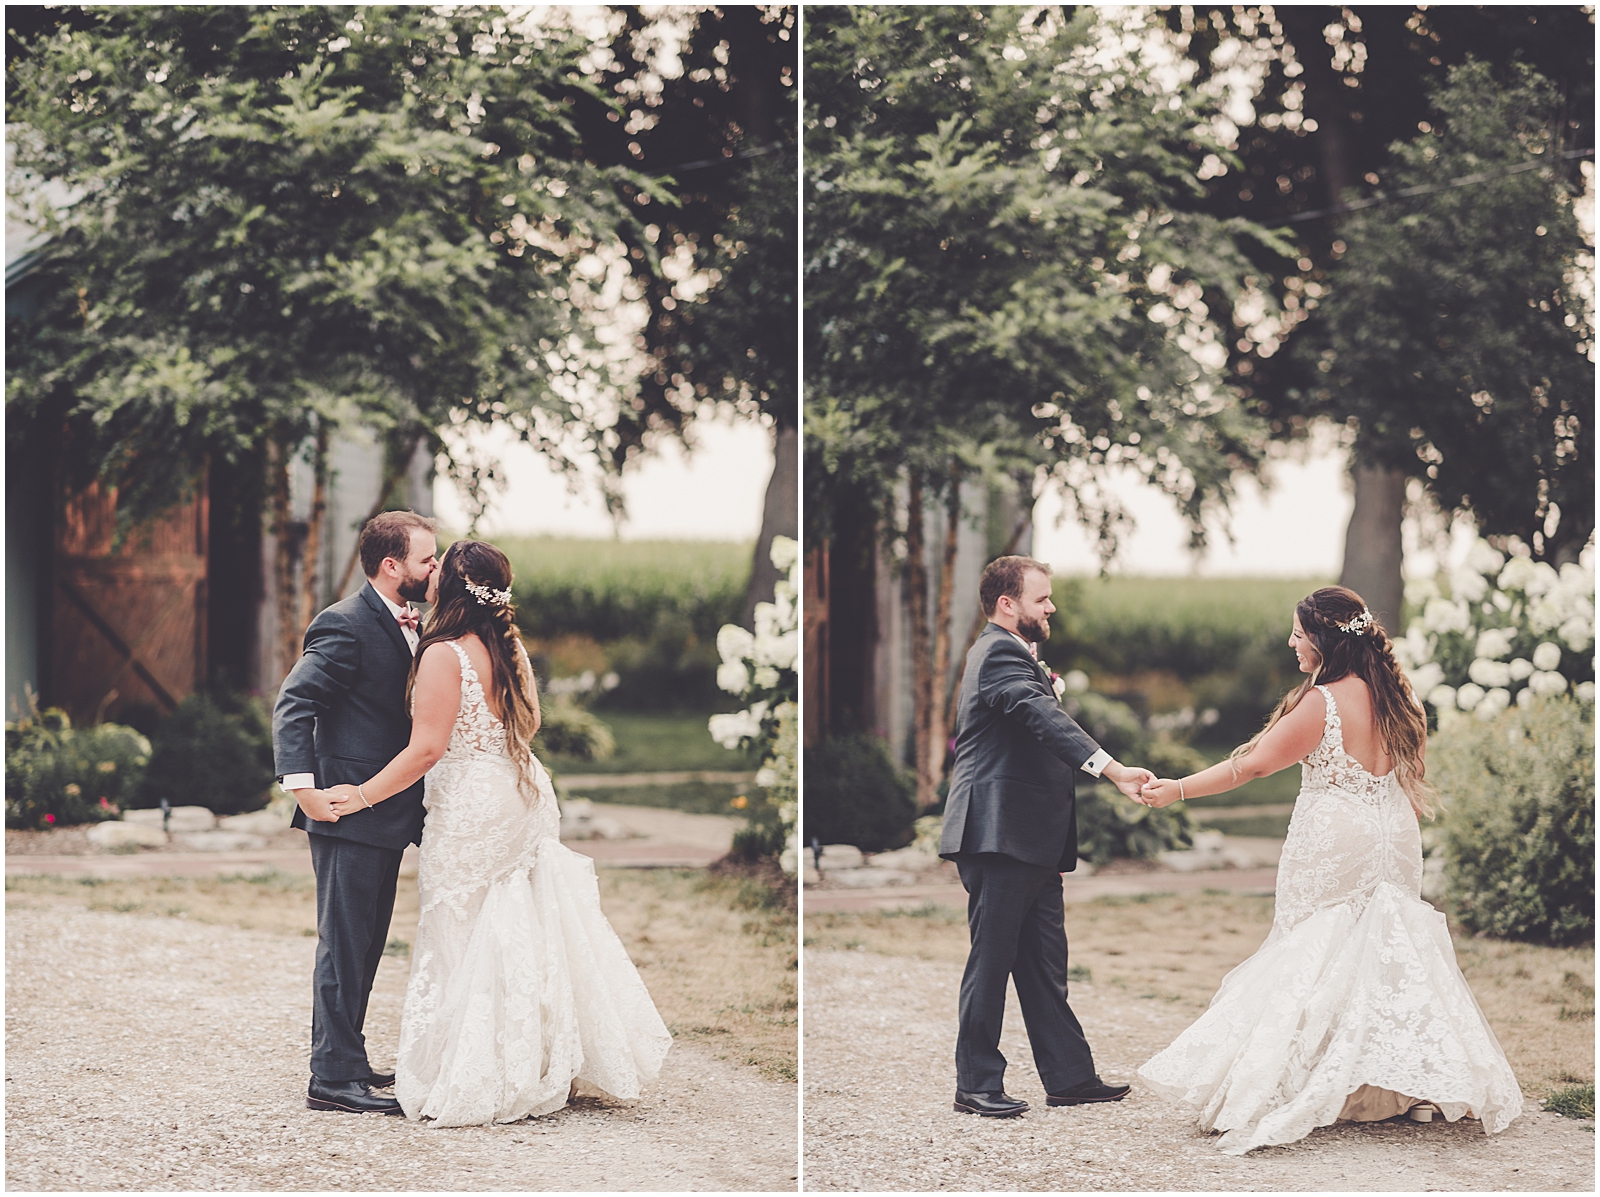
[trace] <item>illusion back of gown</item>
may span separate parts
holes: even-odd
[[[1260,1146],[1293,1142],[1343,1116],[1367,1120],[1400,1112],[1416,1101],[1433,1101],[1450,1121],[1474,1113],[1489,1134],[1503,1129],[1520,1112],[1522,1097],[1511,1068],[1457,965],[1444,915],[1421,899],[1422,853],[1418,820],[1394,773],[1374,776],[1345,752],[1339,711],[1327,686],[1318,686],[1327,708],[1320,744],[1303,760],[1302,782],[1279,866],[1273,927],[1259,950],[1225,977],[1205,1014],[1138,1072],[1159,1095],[1194,1108],[1202,1129],[1223,1131],[1222,1151],[1236,1155]]]
[[[548,774],[535,757],[527,787],[507,748],[505,728],[487,704],[482,684],[463,645],[449,641],[461,665],[461,703],[446,752],[426,777],[424,825],[418,875],[421,914],[402,1020],[395,1093],[407,1116],[446,1126],[507,1122],[556,1110],[566,1103],[571,1085],[627,1100],[639,1096],[642,1083],[655,1079],[671,1039],[625,949],[602,914],[592,861],[560,845],[558,804]]]

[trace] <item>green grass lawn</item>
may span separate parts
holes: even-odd
[[[557,774],[636,773],[690,771],[753,771],[760,766],[746,755],[723,748],[711,739],[707,726],[709,713],[646,714],[600,711],[597,716],[611,728],[616,744],[616,753],[604,761],[587,761],[551,754],[546,763]]]

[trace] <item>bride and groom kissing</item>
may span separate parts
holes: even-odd
[[[1038,1073],[1051,1107],[1122,1101],[1132,1086],[1100,1079],[1083,1029],[1069,1003],[1062,874],[1078,864],[1074,773],[1107,778],[1125,797],[1150,807],[1220,793],[1300,762],[1303,780],[1279,865],[1273,927],[1260,949],[1226,976],[1205,1014],[1137,1071],[1156,1095],[1189,1109],[1202,1131],[1223,1133],[1219,1148],[1230,1155],[1293,1141],[1335,1121],[1475,1116],[1488,1134],[1500,1131],[1520,1112],[1523,1097],[1504,1054],[1458,968],[1444,915],[1422,900],[1420,818],[1431,811],[1424,711],[1393,655],[1387,634],[1357,594],[1341,586],[1318,589],[1295,606],[1288,644],[1305,679],[1281,701],[1260,733],[1222,762],[1182,779],[1163,779],[1113,760],[1063,709],[1036,648],[1049,636],[1051,577],[1048,565],[1013,555],[992,561],[979,580],[979,599],[988,624],[965,658],[940,855],[955,862],[967,894],[971,947],[959,994],[954,1111],[993,1117],[1021,1116],[1030,1106],[1005,1092],[1001,1034],[1008,979],[1014,982]]]
[[[390,511],[368,520],[357,545],[366,585],[320,613],[306,629],[303,654],[281,685],[272,717],[276,770],[299,806],[292,825],[307,832],[318,895],[308,1109],[399,1114],[439,1127],[502,1123],[559,1110],[578,1091],[632,1100],[657,1074],[672,1040],[624,948],[601,912],[593,863],[559,843],[559,811],[549,775],[528,747],[541,722],[537,686],[513,619],[510,560],[491,544],[457,540],[438,558],[434,521],[408,511]],[[375,1071],[362,1033],[369,997],[386,944],[404,849],[419,842],[419,921],[393,1074]],[[433,604],[425,621],[409,606],[414,600]]]

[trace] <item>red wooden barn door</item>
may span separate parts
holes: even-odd
[[[208,504],[204,488],[196,497],[139,528],[115,550],[116,492],[97,483],[67,499],[56,532],[52,621],[51,702],[67,710],[77,723],[113,717],[128,704],[144,704],[167,712],[204,682],[206,657],[206,555]]]

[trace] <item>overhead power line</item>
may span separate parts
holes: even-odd
[[[1266,223],[1270,227],[1293,224],[1368,208],[1401,199],[1427,195],[1480,183],[1549,165],[1549,158],[1524,163],[1497,171],[1472,173],[1442,184],[1422,185],[1402,189],[1392,193],[1378,193],[1371,197],[1349,203],[1296,214]],[[1564,160],[1592,158],[1595,152],[1593,148],[1581,150],[1567,151],[1554,156]]]

